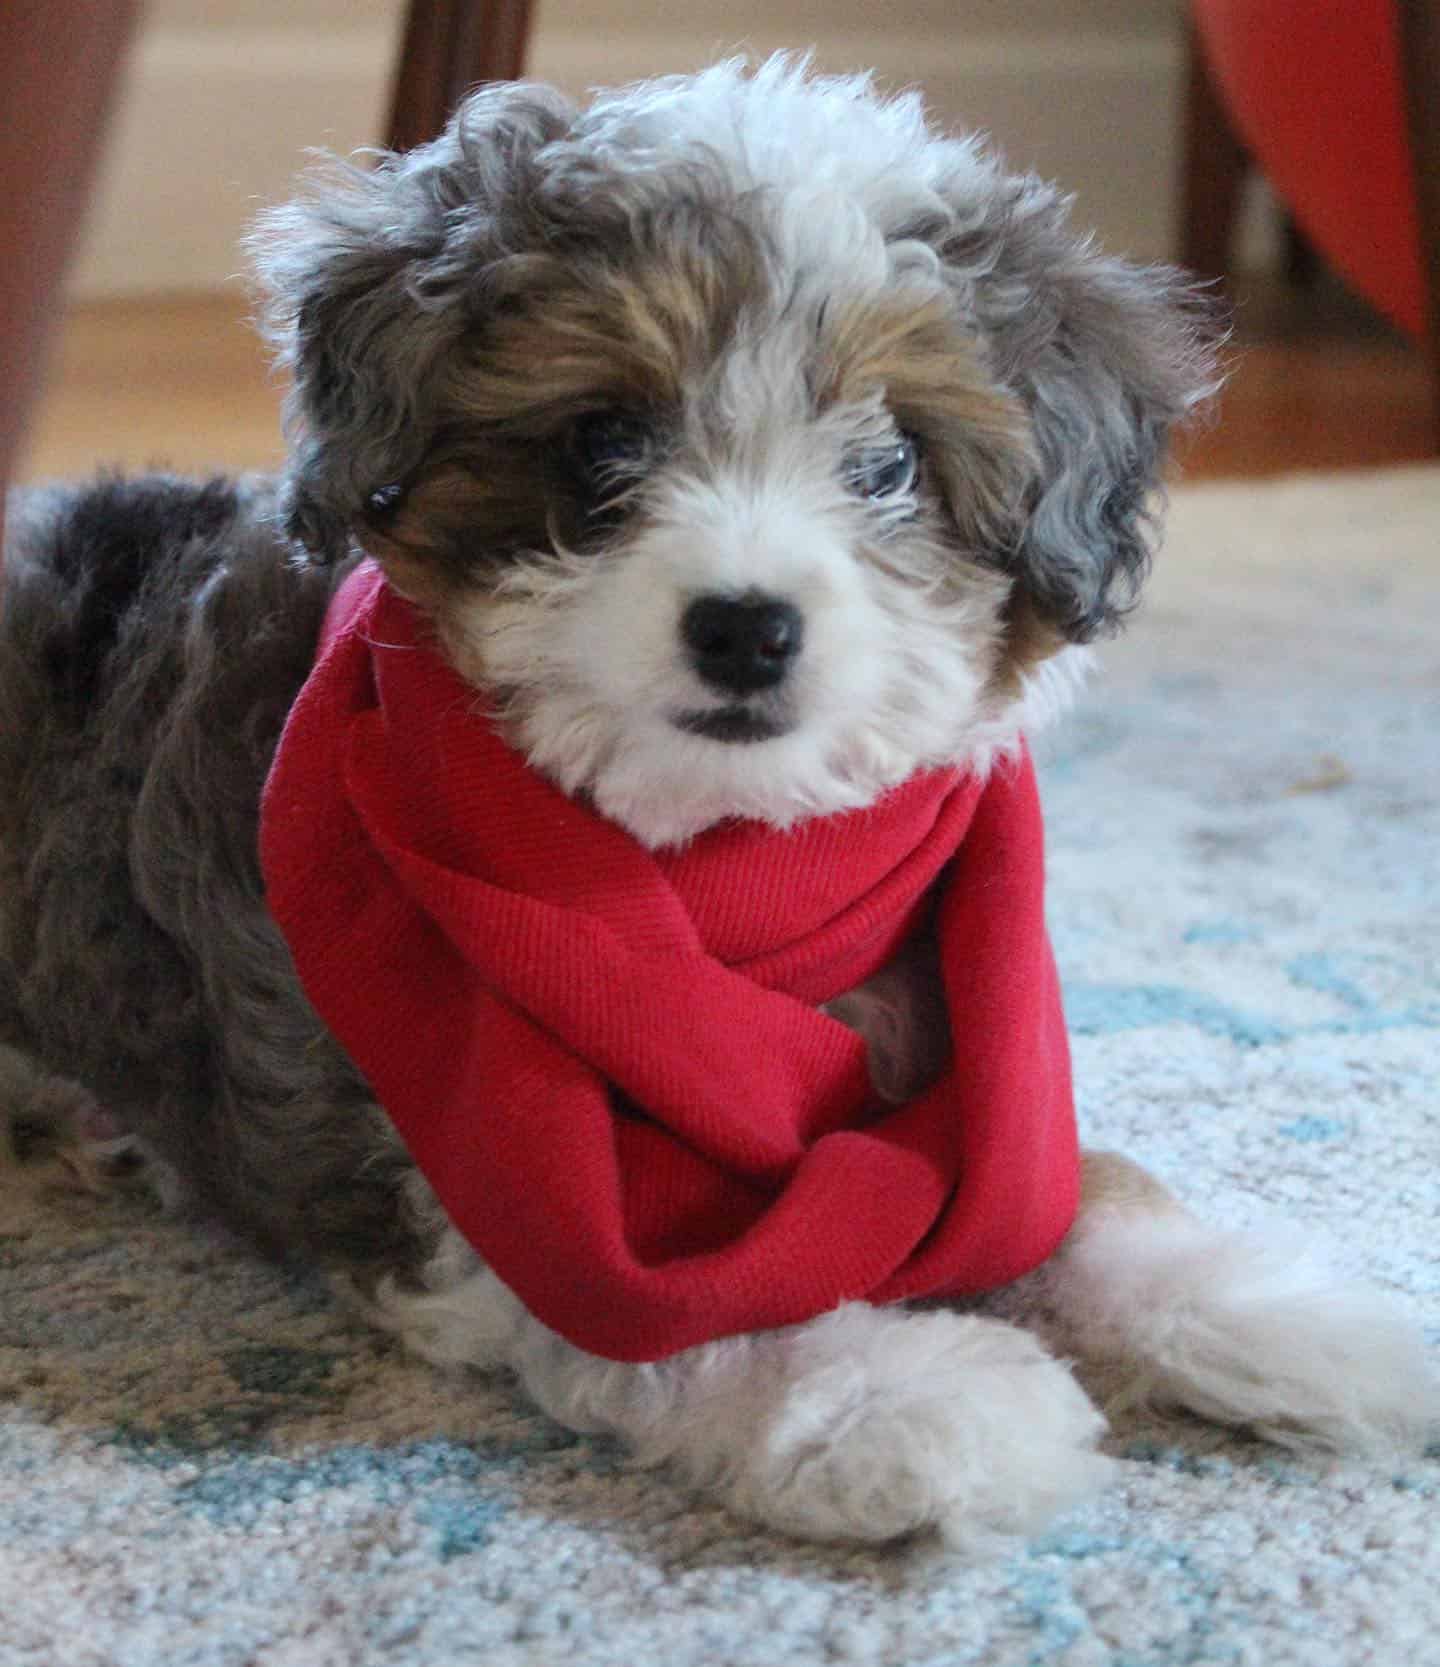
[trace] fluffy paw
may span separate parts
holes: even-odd
[[[131,1178],[143,1161],[134,1139],[77,1083],[45,1074],[25,1056],[8,1047],[0,1049],[0,1154],[14,1169],[39,1185],[97,1194]]]
[[[617,1434],[643,1464],[666,1465],[740,1514],[802,1539],[879,1543],[934,1529],[953,1546],[973,1547],[1001,1534],[1028,1533],[1104,1481],[1113,1463],[1094,1450],[1105,1422],[1068,1371],[1028,1332],[990,1318],[853,1303],[807,1324],[722,1339],[651,1364],[626,1364],[588,1355],[545,1327],[469,1253],[458,1260],[441,1251],[429,1271],[429,1294],[386,1320],[431,1358],[509,1366],[542,1408],[570,1429]]]
[[[722,1487],[731,1508],[797,1537],[836,1541],[879,1542],[936,1529],[950,1545],[969,1548],[995,1535],[1031,1532],[1104,1481],[1111,1462],[1093,1450],[1105,1423],[1068,1372],[1031,1335],[997,1321],[940,1311],[920,1313],[852,1306],[783,1334],[755,1422]]]
[[[1105,1397],[1115,1410],[1123,1404],[1185,1409],[1222,1424],[1243,1427],[1285,1446],[1377,1453],[1414,1451],[1440,1432],[1440,1387],[1426,1360],[1419,1333],[1377,1292],[1329,1271],[1301,1246],[1282,1237],[1218,1232],[1178,1213],[1157,1218],[1114,1218],[1093,1223],[1066,1246],[1052,1273],[1051,1296],[1068,1314],[1067,1343],[1098,1366],[1113,1393]]]

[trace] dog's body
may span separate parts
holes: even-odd
[[[294,463],[284,483],[147,480],[22,496],[15,507],[0,636],[0,1022],[12,1122],[27,1122],[24,1056],[81,1084],[140,1140],[158,1175],[266,1246],[326,1266],[416,1350],[442,1363],[511,1367],[543,1406],[576,1429],[609,1429],[760,1519],[796,1533],[873,1541],[932,1526],[953,1537],[1032,1526],[1097,1479],[1100,1415],[1032,1330],[973,1313],[850,1306],[780,1330],[722,1339],[645,1366],[596,1359],[540,1325],[449,1226],[356,1069],[314,1014],[265,905],[256,841],[259,796],[286,712],[310,669],[323,614],[356,544],[377,558],[534,768],[656,849],[732,817],[780,826],[868,804],[919,769],[947,763],[987,772],[1063,697],[1078,648],[1123,610],[1146,562],[1144,511],[1169,428],[1211,389],[1210,357],[1174,277],[1102,259],[1071,233],[1049,188],[1002,174],[974,145],[930,136],[912,102],[882,104],[860,82],[819,83],[782,62],[615,94],[579,118],[554,95],[524,87],[475,95],[445,139],[271,216],[256,243],[294,385]],[[1060,1252],[1012,1297],[1045,1340],[1094,1370],[1110,1395],[1188,1408],[1286,1440],[1345,1445],[1422,1439],[1435,1411],[1418,1345],[1366,1297],[1257,1244],[1208,1232],[1124,1159],[1087,1157],[1080,1217]],[[932,1079],[951,1052],[930,944],[923,937],[829,1011],[867,1037],[877,1092],[904,1102]]]

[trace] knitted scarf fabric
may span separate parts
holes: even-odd
[[[357,1064],[456,1226],[540,1320],[584,1349],[619,1360],[650,1360],[724,1335],[803,1320],[856,1297],[879,1302],[996,1288],[1041,1263],[1067,1231],[1077,1205],[1078,1163],[1066,1035],[1043,911],[1041,819],[1029,758],[981,782],[951,771],[920,772],[869,809],[809,821],[785,833],[741,820],[711,828],[680,849],[654,852],[544,780],[501,740],[477,698],[432,648],[417,615],[367,563],[337,593],[317,663],[291,711],[264,796],[261,845],[269,901],[312,1004]],[[880,969],[919,920],[938,881],[937,929],[955,1056],[939,1082],[899,1109],[876,1102],[860,1038],[816,1008]]]

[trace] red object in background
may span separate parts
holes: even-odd
[[[1236,130],[1308,237],[1338,271],[1378,309],[1416,337],[1425,335],[1425,308],[1417,203],[1405,121],[1397,14],[1394,0],[1195,0],[1194,10],[1205,52]]]

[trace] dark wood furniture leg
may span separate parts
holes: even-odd
[[[59,307],[65,273],[84,212],[90,182],[137,9],[134,0],[16,0],[6,5],[0,65],[0,544],[3,548],[4,498],[39,382],[52,323]]]
[[[523,74],[534,0],[410,0],[400,59],[394,81],[387,141],[389,148],[403,151],[437,136],[462,95],[480,82],[517,79]]]
[[[1396,0],[1400,33],[1402,71],[1405,83],[1406,110],[1417,205],[1427,334],[1424,347],[1430,365],[1434,440],[1440,451],[1440,0]]]
[[[1247,151],[1232,126],[1229,114],[1214,82],[1197,26],[1192,18],[1188,26],[1187,55],[1187,82],[1183,143],[1183,170],[1179,256],[1181,264],[1203,278],[1223,280],[1228,276],[1241,187],[1251,162]]]

